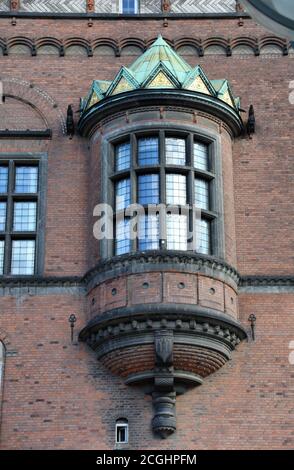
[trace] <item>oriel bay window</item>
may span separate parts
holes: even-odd
[[[37,228],[39,208],[39,166],[37,162],[29,163],[18,160],[1,161],[0,162],[0,275],[34,275],[36,271],[36,256]]]
[[[114,253],[118,255],[135,251],[140,251],[161,249],[174,250],[191,250],[204,254],[214,254],[211,231],[212,224],[217,220],[218,212],[215,206],[215,164],[211,142],[202,140],[198,136],[191,133],[170,133],[166,131],[159,131],[149,135],[137,133],[130,135],[124,140],[113,144],[113,171],[111,178],[114,187],[115,229]],[[144,209],[136,214],[137,226],[133,222],[133,213],[128,211],[128,207],[135,204],[139,205]],[[164,217],[159,209],[162,205],[167,208]]]

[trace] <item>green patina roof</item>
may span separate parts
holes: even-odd
[[[143,83],[150,75],[158,64],[163,64],[180,83],[184,82],[187,75],[191,70],[191,66],[176,53],[160,35],[158,38],[145,53],[136,60],[129,68],[133,73],[139,83]]]
[[[220,99],[238,111],[240,106],[240,99],[234,97],[228,81],[224,79],[220,80],[209,80],[203,70],[200,66],[192,67],[176,53],[168,43],[160,36],[159,36],[155,42],[137,59],[128,67],[122,67],[115,77],[113,81],[98,80],[94,80],[90,91],[87,97],[82,100],[82,104],[83,112],[104,99],[109,96],[138,89],[156,89],[163,88],[184,89],[206,94]]]

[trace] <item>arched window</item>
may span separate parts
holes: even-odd
[[[134,14],[138,13],[138,0],[120,0],[120,12],[124,14]]]
[[[204,254],[215,254],[212,242],[212,234],[217,224],[219,210],[216,195],[216,177],[214,144],[209,140],[187,132],[173,132],[163,130],[146,134],[134,133],[122,140],[112,144],[113,164],[110,178],[112,182],[115,219],[114,254],[119,255],[136,251],[167,249],[168,250],[194,251]],[[137,207],[135,227],[134,223],[134,211]]]

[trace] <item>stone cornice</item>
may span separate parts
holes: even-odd
[[[204,111],[209,114],[222,120],[230,128],[232,133],[236,136],[240,135],[244,131],[244,126],[240,116],[236,110],[220,99],[198,92],[181,89],[139,89],[115,95],[104,99],[93,106],[83,114],[79,122],[79,131],[82,136],[88,136],[101,120],[112,115],[118,111],[129,110],[152,105],[161,106],[178,106],[190,108],[199,111]]]
[[[147,262],[152,262],[152,269],[163,269],[163,264],[168,265],[172,265],[181,271],[181,266],[196,270],[200,268],[200,273],[207,269],[215,269],[215,272],[223,273],[234,279],[240,290],[244,292],[249,288],[253,291],[258,288],[274,289],[278,289],[287,288],[294,291],[294,275],[258,275],[240,276],[238,271],[223,261],[204,256],[193,254],[193,256],[182,252],[174,253],[171,255],[167,253],[163,255],[157,252],[151,257],[145,253],[136,253],[108,259],[100,262],[83,276],[22,276],[0,276],[0,289],[5,289],[42,288],[48,289],[53,288],[71,288],[75,287],[85,291],[94,286],[100,279],[104,280],[106,272],[111,276],[119,271],[122,275],[129,272],[130,260],[133,260],[136,268],[133,273],[140,272],[137,268]]]
[[[236,288],[239,283],[240,277],[236,269],[224,261],[214,257],[181,251],[147,251],[117,256],[100,261],[97,265],[84,276],[83,280],[89,291],[91,289],[101,282],[112,277],[149,271],[159,271],[170,270],[184,272],[201,273],[224,280]]]
[[[48,18],[52,19],[81,20],[89,19],[94,20],[118,20],[118,19],[126,21],[155,20],[153,19],[161,20],[166,19],[170,20],[187,19],[225,19],[252,18],[245,12],[215,12],[207,13],[209,12],[201,13],[175,13],[171,12],[157,13],[139,13],[132,15],[123,15],[119,13],[96,13],[92,12],[90,13],[82,12],[74,13],[42,12],[12,11],[0,11],[0,17],[7,18],[13,17],[18,18],[27,18],[44,19]]]

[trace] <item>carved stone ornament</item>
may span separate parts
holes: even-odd
[[[19,0],[11,0],[10,3],[10,9],[16,11],[19,9],[19,2],[20,4]]]
[[[163,366],[167,367],[172,365],[173,357],[173,335],[172,331],[161,330],[156,332],[155,333],[155,342],[156,362],[158,366]]]
[[[167,13],[171,11],[171,4],[170,0],[162,0],[162,11]]]
[[[90,13],[95,12],[95,0],[87,0],[87,12]]]

